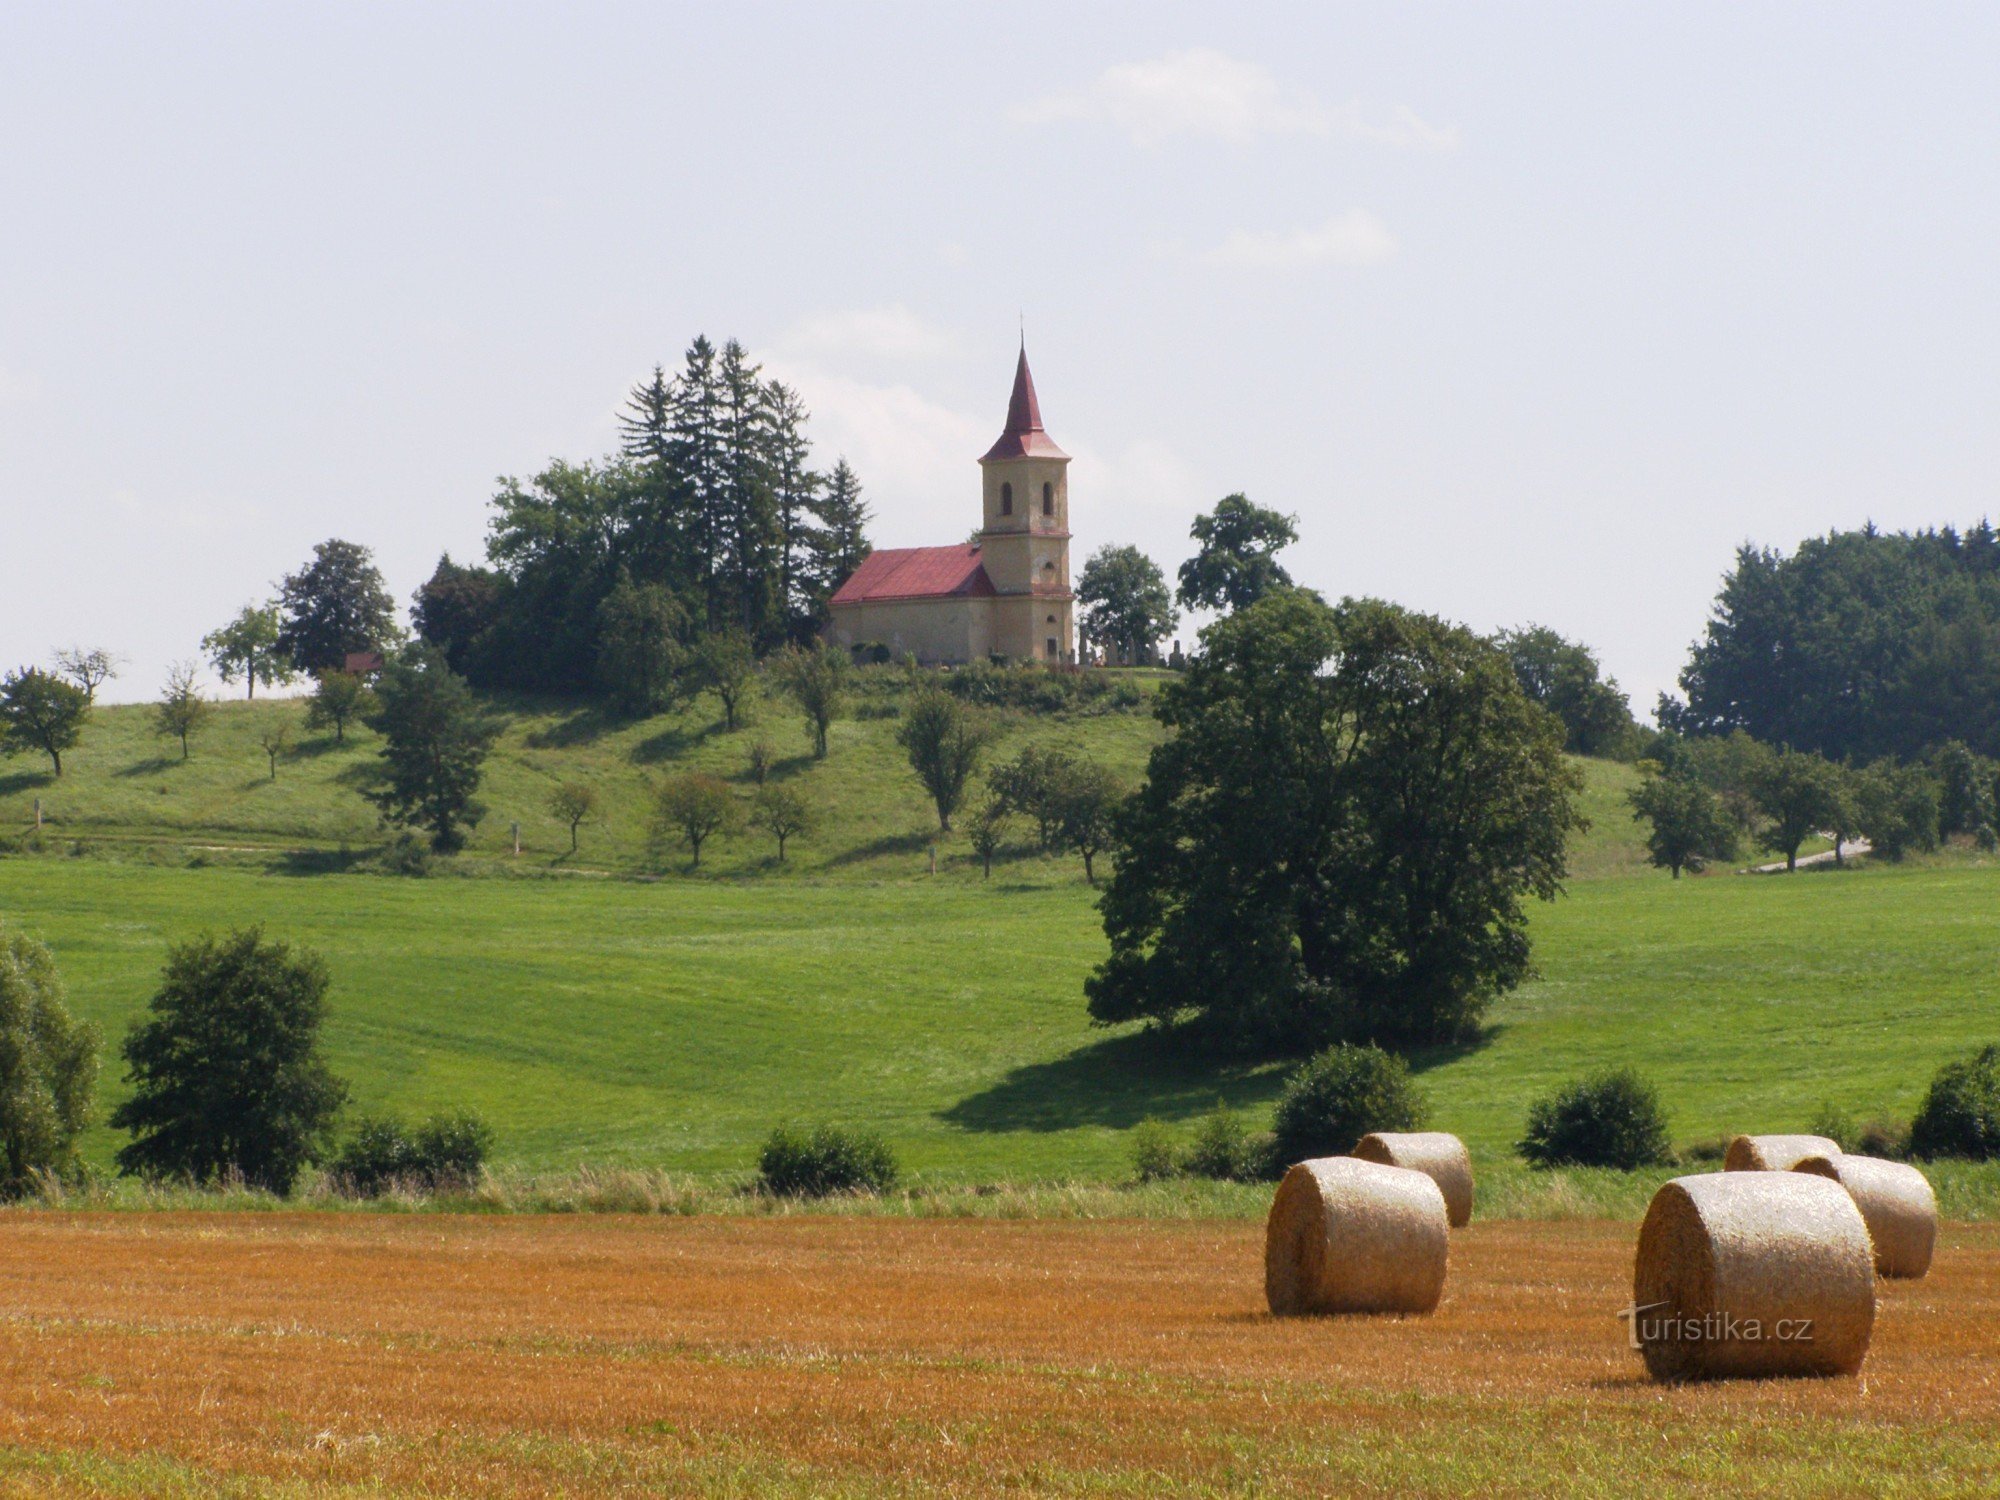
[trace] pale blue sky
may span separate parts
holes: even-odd
[[[803,389],[824,455],[849,454],[877,508],[879,545],[957,541],[977,519],[976,465],[1004,410],[1020,310],[1051,433],[1072,453],[1077,561],[1102,541],[1138,542],[1172,572],[1193,513],[1232,489],[1302,516],[1294,574],[1330,594],[1374,593],[1487,628],[1536,620],[1592,643],[1645,711],[1676,672],[1739,541],[1785,544],[1833,526],[1968,523],[1999,507],[2000,10],[1975,5],[1038,6],[105,6],[43,3],[0,10],[0,660],[32,661],[77,641],[131,656],[118,696],[146,695],[199,638],[334,533],[371,546],[404,599],[444,550],[477,556],[493,477],[605,450],[624,388],[699,332],[738,338]]]

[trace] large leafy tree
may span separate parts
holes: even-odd
[[[636,583],[628,577],[620,580],[600,606],[597,675],[599,688],[619,711],[638,718],[662,712],[689,694],[698,685],[688,642],[694,630],[687,611],[673,594],[661,585]]]
[[[282,621],[277,604],[247,605],[231,621],[205,636],[201,645],[218,676],[226,685],[240,679],[246,683],[246,698],[251,700],[260,681],[267,687],[290,682],[297,675],[291,662],[280,648]]]
[[[1582,644],[1570,641],[1548,628],[1532,625],[1499,634],[1496,643],[1509,659],[1525,693],[1564,721],[1567,750],[1589,756],[1608,756],[1630,751],[1638,737],[1628,700],[1615,681],[1603,675],[1595,654]]]
[[[67,1175],[76,1170],[75,1141],[89,1122],[98,1065],[98,1033],[92,1024],[76,1019],[68,1009],[53,958],[46,946],[18,934],[0,934],[0,1158],[0,1195],[12,1197],[31,1189],[38,1174]]]
[[[0,748],[9,753],[23,752],[48,754],[57,778],[62,776],[62,753],[78,744],[91,707],[90,695],[81,687],[31,666],[8,673],[0,682]]]
[[[1523,694],[1504,656],[1467,631],[1372,600],[1330,607],[1304,591],[1282,590],[1206,629],[1202,656],[1158,697],[1156,710],[1171,736],[1151,754],[1145,784],[1120,817],[1121,859],[1100,903],[1112,953],[1086,986],[1095,1021],[1190,1022],[1260,1052],[1304,1051],[1337,1039],[1414,1043],[1456,1040],[1473,1032],[1487,1002],[1531,972],[1524,899],[1557,895],[1581,777],[1562,757],[1562,726]]]
[[[1650,762],[1643,768],[1642,783],[1627,794],[1635,818],[1649,824],[1648,847],[1652,865],[1668,869],[1677,880],[1684,870],[1700,871],[1710,859],[1727,859],[1735,853],[1737,826],[1718,797],[1688,768],[1665,770]]]
[[[509,477],[493,499],[487,547],[489,559],[502,581],[497,617],[475,659],[487,684],[580,694],[592,688],[601,621],[600,606],[620,579],[620,558],[629,513],[643,478],[623,462],[572,464],[558,460],[525,484]],[[627,572],[641,581],[659,581],[646,572]]]
[[[442,555],[433,573],[414,595],[411,612],[412,626],[417,637],[441,649],[452,669],[476,681],[482,680],[488,667],[483,651],[488,635],[503,615],[507,591],[505,578],[491,569],[457,565],[447,553]]]
[[[1227,611],[1241,609],[1292,582],[1287,572],[1276,560],[1276,554],[1297,540],[1296,517],[1253,505],[1241,492],[1220,499],[1213,511],[1195,518],[1190,531],[1198,549],[1179,571],[1179,601],[1185,608]]]
[[[1788,871],[1796,868],[1798,849],[1805,840],[1817,833],[1848,829],[1853,822],[1846,800],[1851,794],[1841,767],[1814,753],[1785,749],[1769,754],[1754,773],[1751,788],[1757,807],[1766,820],[1759,839],[1770,851],[1784,854]]]
[[[1171,633],[1179,617],[1160,567],[1135,546],[1104,545],[1091,555],[1080,574],[1076,594],[1082,628],[1091,642],[1102,644],[1130,663],[1142,662],[1157,643]]]
[[[295,669],[306,672],[343,668],[347,654],[381,650],[396,641],[395,607],[368,548],[334,538],[315,547],[313,558],[304,568],[281,581],[280,600],[285,616],[276,646]]]
[[[392,824],[427,829],[434,850],[449,854],[463,847],[466,829],[477,823],[485,808],[474,799],[483,775],[483,764],[497,730],[463,678],[454,673],[435,647],[419,644],[407,648],[382,671],[375,688],[377,704],[367,722],[382,736],[380,780],[368,794]]]
[[[897,741],[904,749],[912,769],[934,804],[942,831],[947,832],[983,755],[997,735],[997,727],[981,711],[934,686],[916,694],[906,706],[897,729]]]
[[[234,1174],[253,1186],[288,1194],[302,1169],[322,1159],[347,1086],[328,1069],[319,1046],[329,980],[326,964],[317,954],[266,938],[258,927],[217,936],[210,933],[170,948],[161,987],[150,1003],[151,1019],[134,1027],[123,1045],[133,1095],[116,1109],[110,1123],[134,1136],[116,1157],[125,1174],[211,1183]]]

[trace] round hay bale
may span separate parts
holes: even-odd
[[[1838,1144],[1829,1138],[1813,1135],[1737,1135],[1730,1143],[1725,1154],[1724,1171],[1789,1171],[1799,1161],[1811,1156],[1838,1157],[1841,1153]]]
[[[1362,1137],[1351,1153],[1354,1158],[1421,1171],[1437,1184],[1445,1200],[1450,1228],[1465,1227],[1473,1214],[1474,1182],[1469,1153],[1460,1138],[1445,1132],[1375,1132]]]
[[[1918,1278],[1925,1275],[1933,1257],[1938,1227],[1936,1196],[1923,1172],[1910,1165],[1871,1157],[1844,1154],[1837,1157],[1811,1156],[1798,1163],[1792,1170],[1833,1179],[1846,1188],[1860,1212],[1871,1238],[1876,1271],[1886,1278]]]
[[[1311,1160],[1291,1167],[1278,1188],[1267,1223],[1266,1290],[1270,1311],[1279,1316],[1309,1313],[1370,1312],[1428,1313],[1438,1305],[1446,1275],[1448,1220],[1444,1198],[1436,1183],[1422,1172],[1347,1157]]]
[[[1654,1379],[1853,1374],[1866,1355],[1876,1310],[1873,1257],[1865,1223],[1852,1198],[1833,1181],[1807,1173],[1715,1173],[1674,1179],[1659,1188],[1650,1205],[1639,1236],[1634,1279],[1633,1337]]]

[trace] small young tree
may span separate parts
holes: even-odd
[[[288,726],[281,724],[262,730],[259,743],[266,753],[269,764],[269,779],[275,783],[278,759],[289,749],[290,735]]]
[[[1635,818],[1651,824],[1648,845],[1652,865],[1668,869],[1676,880],[1684,870],[1700,871],[1709,859],[1730,859],[1735,849],[1736,827],[1717,796],[1691,774],[1681,771],[1659,771],[1648,764],[1640,786],[1626,794]]]
[[[246,698],[253,699],[259,681],[268,686],[290,682],[297,676],[288,656],[280,649],[281,619],[276,604],[246,606],[232,621],[203,637],[203,648],[219,678],[227,685],[241,677],[246,683]]]
[[[808,647],[788,647],[776,660],[775,675],[781,687],[792,697],[806,716],[807,730],[813,742],[815,758],[826,758],[829,726],[844,708],[851,667],[847,654],[818,640]]]
[[[1084,759],[1068,767],[1059,779],[1055,795],[1057,837],[1060,843],[1083,857],[1088,885],[1095,886],[1094,859],[1114,840],[1115,816],[1124,794],[1115,776],[1105,767]]]
[[[760,739],[751,745],[747,757],[747,770],[753,782],[761,787],[767,783],[775,760],[775,753],[768,741]]]
[[[981,859],[983,878],[990,879],[992,862],[1002,843],[1009,814],[1005,804],[996,799],[985,806],[974,821],[969,833],[969,841],[975,854]]]
[[[328,669],[315,675],[316,686],[307,703],[305,725],[314,730],[333,729],[337,744],[344,742],[344,728],[349,721],[362,721],[378,707],[374,694],[362,674]]]
[[[752,804],[751,821],[777,840],[779,863],[785,863],[787,840],[809,835],[814,823],[813,808],[801,790],[787,783],[772,783],[761,787]]]
[[[663,782],[656,797],[654,839],[657,846],[674,839],[686,846],[691,853],[691,868],[699,869],[702,846],[712,836],[727,836],[736,826],[741,814],[738,802],[726,783],[715,777],[700,773],[683,773]]]
[[[378,705],[369,722],[383,737],[380,784],[367,794],[392,825],[427,829],[434,851],[446,855],[464,847],[465,827],[476,824],[485,810],[474,798],[497,726],[485,715],[464,679],[452,672],[438,648],[425,644],[410,647],[385,667],[377,689]]]
[[[75,1019],[67,1008],[52,954],[43,945],[18,934],[0,934],[0,1154],[4,1154],[4,1178],[0,1178],[0,1196],[17,1197],[31,1189],[38,1174],[67,1175],[76,1169],[74,1143],[88,1123],[98,1066],[98,1036],[95,1026]]]
[[[577,854],[579,847],[579,828],[581,823],[594,817],[599,807],[599,794],[594,786],[581,782],[566,782],[555,787],[550,794],[548,805],[551,813],[568,827],[571,839],[571,855]]]
[[[32,667],[24,667],[0,679],[0,748],[8,752],[41,752],[51,757],[55,777],[62,777],[62,752],[77,745],[92,702],[84,689]]]
[[[696,650],[697,672],[703,687],[716,695],[724,710],[726,731],[733,732],[738,726],[740,714],[756,672],[756,656],[748,636],[739,629],[711,633]]]
[[[94,694],[97,687],[116,677],[118,667],[124,664],[124,659],[106,650],[75,647],[56,651],[54,661],[56,673],[72,682],[83,691],[87,703],[94,703]]]
[[[236,1173],[252,1186],[288,1194],[302,1169],[321,1160],[347,1086],[327,1069],[319,1043],[329,981],[326,965],[316,953],[265,938],[260,927],[220,935],[206,934],[169,949],[161,987],[150,1003],[151,1020],[134,1026],[122,1048],[134,1094],[113,1113],[111,1124],[134,1137],[116,1156],[121,1172],[156,1179],[180,1177],[206,1184]]]
[[[1784,749],[1769,757],[1758,770],[1751,788],[1758,808],[1769,821],[1759,836],[1766,849],[1785,855],[1787,871],[1796,870],[1798,848],[1809,836],[1830,829],[1841,817],[1840,802],[1843,790],[1836,766],[1815,754]]]
[[[897,741],[906,751],[911,767],[935,804],[941,830],[950,832],[952,818],[984,752],[996,736],[996,726],[982,714],[941,689],[929,688],[919,692],[908,705],[897,730]]]
[[[170,667],[165,686],[155,708],[155,733],[162,737],[178,739],[184,763],[189,757],[191,736],[210,718],[213,707],[199,689],[196,665],[191,662],[179,662]]]

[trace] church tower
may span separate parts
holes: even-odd
[[[1068,549],[1069,542],[1067,472],[1070,459],[1046,434],[1023,344],[1018,363],[1004,432],[982,458],[983,524],[979,539],[981,562],[996,594],[992,602],[992,649],[1015,659],[1037,660],[1050,665],[1074,663],[1076,656]]]

